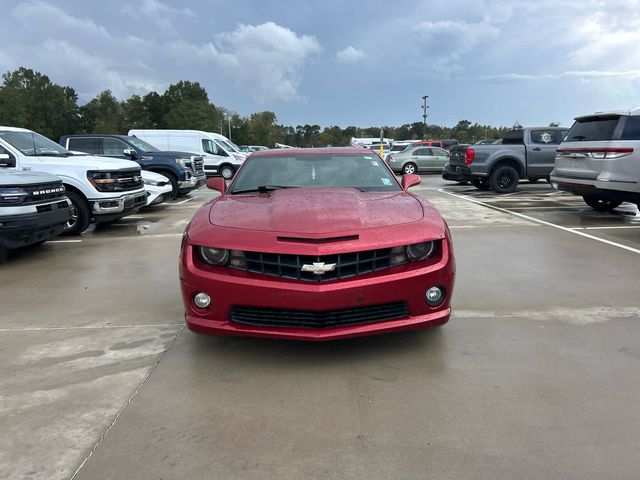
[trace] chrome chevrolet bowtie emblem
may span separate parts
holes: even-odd
[[[315,262],[311,264],[303,264],[301,271],[304,272],[310,272],[314,274],[319,275],[335,270],[336,265],[335,263],[329,264],[322,262]]]

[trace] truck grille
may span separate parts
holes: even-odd
[[[290,328],[306,328],[319,329],[353,325],[408,317],[408,305],[403,302],[336,310],[314,311],[277,309],[255,307],[231,306],[229,318],[231,322],[255,326]]]
[[[117,186],[112,189],[112,191],[125,191],[136,190],[142,187],[143,183],[139,169],[130,169],[124,170],[111,171],[111,177],[117,180]]]
[[[330,255],[316,256],[254,252],[244,251],[244,255],[232,256],[232,267],[251,272],[291,279],[315,282],[323,282],[342,279],[380,270],[391,267],[391,248]],[[308,271],[301,271],[304,265],[312,266],[315,262],[327,265],[336,264],[334,269],[318,274]]]
[[[61,182],[54,182],[50,183],[24,186],[21,187],[28,193],[24,200],[24,203],[28,203],[41,202],[45,200],[54,200],[64,198],[65,189]]]
[[[194,172],[195,174],[199,175],[204,173],[204,158],[201,156],[192,156],[192,161]]]

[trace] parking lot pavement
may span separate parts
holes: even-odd
[[[594,478],[636,479],[640,466],[640,387],[636,379],[639,363],[640,305],[637,298],[640,229],[634,229],[639,219],[629,206],[612,215],[593,212],[577,198],[552,194],[547,184],[523,185],[521,194],[500,197],[426,176],[414,191],[436,204],[451,226],[458,268],[453,317],[448,325],[434,330],[316,344],[252,339],[204,337],[183,329],[176,260],[182,230],[198,206],[215,194],[205,191],[92,231],[71,243],[66,238],[20,254],[0,270],[0,303],[3,309],[0,331],[0,426],[5,434],[0,439],[0,478],[152,479],[195,478],[457,479]],[[600,226],[625,228],[589,229]]]

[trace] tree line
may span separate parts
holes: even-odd
[[[275,112],[265,111],[243,116],[211,102],[206,91],[198,82],[180,81],[169,86],[164,93],[150,92],[143,96],[135,94],[124,100],[119,100],[108,90],[104,90],[82,106],[78,106],[78,96],[73,87],[55,84],[46,75],[28,68],[22,67],[2,75],[3,82],[0,86],[0,125],[28,128],[57,141],[61,135],[79,133],[126,133],[133,128],[174,129],[190,129],[222,133],[229,136],[229,125],[231,130],[231,139],[238,144],[261,145],[272,147],[277,143],[300,147],[325,146],[347,146],[352,137],[379,137],[381,125],[367,128],[330,126],[323,128],[318,124],[290,126],[279,124]],[[475,124],[462,119],[452,128],[415,122],[397,127],[383,126],[384,136],[398,140],[456,138],[463,144],[482,139],[500,138],[506,128]]]

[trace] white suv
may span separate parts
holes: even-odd
[[[564,140],[558,147],[555,160],[555,167],[550,176],[551,183],[554,188],[583,196],[585,202],[594,209],[601,211],[610,211],[625,201],[637,204],[640,209],[640,107],[632,110],[600,112],[590,115],[578,117]]]

